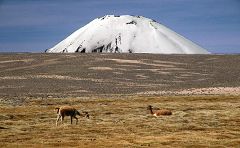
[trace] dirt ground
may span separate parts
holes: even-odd
[[[37,54],[23,53],[21,54],[0,54],[0,99],[7,99],[12,98],[16,99],[28,97],[59,97],[59,98],[84,96],[115,95],[126,95],[145,94],[145,93],[167,91],[171,94],[171,92],[176,92],[194,88],[197,89],[212,87],[240,87],[240,78],[239,74],[240,68],[240,55],[169,55],[147,54]]]
[[[240,145],[240,96],[189,96],[141,97],[133,96],[124,98],[117,96],[113,98],[88,98],[38,99],[28,98],[21,106],[16,106],[1,104],[0,111],[0,146],[3,147],[54,147],[58,146],[73,147],[132,147],[236,147]],[[54,108],[62,105],[70,105],[76,108],[80,111],[88,111],[90,115],[90,119],[79,117],[79,122],[76,126],[73,120],[74,124],[70,125],[70,118],[65,118],[64,123],[57,126],[55,125],[56,117],[56,112]],[[172,111],[174,115],[168,116],[162,116],[157,118],[151,115],[146,108],[150,103],[154,108],[167,109]]]
[[[0,54],[0,147],[127,147],[238,147],[240,143],[240,82],[239,71],[240,55],[163,55],[141,54],[34,54],[23,53],[19,54]],[[63,124],[55,125],[57,115],[55,108],[64,105],[71,105],[80,111],[89,111],[90,119],[79,117],[78,125],[70,124],[70,118],[66,117]],[[147,105],[152,105],[155,109],[170,109],[174,115],[157,117],[152,116],[147,109]]]

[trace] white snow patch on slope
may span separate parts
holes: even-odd
[[[149,53],[172,54],[209,54],[209,52],[196,44],[173,31],[163,25],[158,23],[153,20],[140,16],[134,16],[124,15],[120,16],[108,15],[101,18],[97,18],[85,26],[76,31],[52,48],[47,50],[46,52],[51,52],[56,53],[63,52],[67,52],[71,53],[76,52],[101,52],[140,53]]]

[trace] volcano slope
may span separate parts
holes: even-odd
[[[105,53],[147,53],[170,54],[210,54],[207,50],[201,47],[190,40],[175,32],[169,28],[160,23],[159,23],[154,20],[141,16],[135,16],[125,15],[117,16],[111,15],[107,15],[101,18],[97,18],[92,21],[74,32],[66,38],[53,47],[46,50],[46,52],[55,53],[75,53],[73,52],[88,53],[96,52]]]
[[[236,147],[240,142],[240,133],[239,129],[240,117],[239,71],[240,55],[168,55],[146,54],[0,54],[0,61],[0,147],[39,147],[46,146],[50,147],[59,146],[91,147],[95,146],[110,147],[114,146],[119,147],[198,147]],[[55,127],[56,115],[54,108],[63,105],[70,105],[80,110],[88,111],[91,119],[79,118],[79,125],[70,125],[68,118],[61,126]],[[153,107],[169,109],[173,112],[173,116],[155,118],[148,113],[147,108],[150,103]]]

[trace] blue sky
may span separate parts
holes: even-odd
[[[141,15],[155,20],[205,48],[212,53],[240,53],[240,0],[118,0],[120,1],[114,0],[0,0],[0,52],[43,52],[44,50],[53,46],[68,36],[73,32],[97,17],[100,17],[108,14],[121,15],[125,14],[136,15]]]

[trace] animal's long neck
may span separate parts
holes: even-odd
[[[61,108],[58,107],[54,108],[58,111],[56,112],[59,113],[59,109]]]

